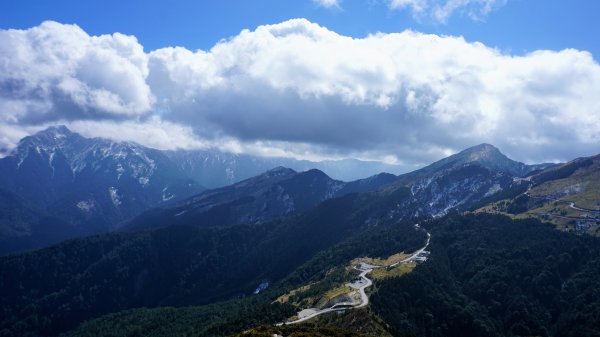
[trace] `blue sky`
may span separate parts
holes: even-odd
[[[244,1],[239,0],[197,1],[184,0],[170,1],[155,1],[133,0],[129,1],[25,0],[4,0],[0,6],[0,28],[27,28],[35,26],[46,20],[77,24],[90,34],[109,34],[115,32],[135,35],[147,50],[170,46],[183,46],[189,49],[208,49],[221,39],[236,35],[243,29],[253,29],[258,25],[278,23],[293,18],[306,18],[341,34],[357,37],[363,37],[374,32],[398,32],[408,29],[429,33],[464,36],[468,41],[479,41],[512,53],[521,54],[540,49],[560,50],[566,48],[573,48],[590,51],[598,61],[600,50],[598,35],[600,31],[600,20],[596,17],[600,11],[600,2],[591,0],[511,0],[479,20],[474,20],[461,13],[455,13],[446,24],[429,19],[415,20],[408,9],[391,11],[384,0],[347,0],[340,3],[340,8],[327,8],[319,6],[309,0],[266,0]]]
[[[528,163],[565,160],[600,153],[600,43],[599,0],[387,0],[125,1],[7,0],[0,2],[0,155],[8,153],[21,138],[50,125],[65,124],[81,134],[136,142],[156,148],[216,148],[232,152],[315,160],[353,158],[383,161],[410,170],[479,143],[492,143],[512,158]]]

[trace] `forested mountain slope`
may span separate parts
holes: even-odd
[[[153,231],[104,235],[68,241],[50,248],[19,255],[0,257],[0,288],[5,296],[1,298],[2,312],[8,313],[0,324],[2,328],[17,333],[19,326],[26,325],[29,332],[50,335],[64,331],[81,321],[104,314],[134,307],[203,304],[252,293],[257,286],[266,280],[272,283],[282,279],[320,251],[357,234],[371,226],[369,220],[380,210],[387,209],[389,203],[398,203],[407,193],[383,200],[371,195],[351,194],[345,197],[329,200],[300,216],[258,225],[244,225],[221,228],[198,228],[194,226],[174,226]],[[377,223],[380,228],[396,223],[394,219]]]
[[[600,329],[600,240],[587,236],[578,236],[557,231],[551,225],[541,223],[534,219],[514,221],[506,217],[487,215],[451,216],[425,224],[432,231],[431,258],[406,276],[381,282],[372,298],[372,308],[378,315],[392,326],[396,335],[429,336],[599,336]]]
[[[138,217],[124,228],[131,230],[148,229],[183,224],[201,227],[221,226],[248,223],[260,223],[278,218],[299,214],[308,210],[329,199],[356,192],[369,192],[386,185],[395,180],[395,175],[382,174],[348,183],[332,179],[321,171],[314,169],[303,172],[296,172],[290,168],[278,167],[257,176],[226,187],[206,191],[182,202],[151,210]]]
[[[600,271],[600,240],[587,236],[578,236],[557,231],[551,226],[532,219],[516,221],[506,217],[486,214],[461,216],[453,215],[423,223],[432,234],[430,259],[404,276],[376,281],[369,310],[356,313],[348,312],[335,319],[324,318],[299,326],[298,331],[318,331],[318,327],[327,327],[333,320],[339,329],[353,328],[352,324],[371,324],[366,320],[357,322],[356,315],[363,317],[371,316],[393,336],[596,336],[600,333],[600,281],[597,276]],[[246,330],[254,324],[272,324],[281,320],[291,309],[273,302],[274,298],[296,285],[323,277],[327,270],[349,256],[387,254],[386,249],[403,249],[407,243],[392,244],[387,238],[399,238],[407,234],[391,227],[385,231],[370,231],[363,234],[364,244],[359,246],[360,238],[350,239],[323,251],[289,275],[283,283],[255,297],[254,309],[243,304],[251,298],[242,300],[236,306],[245,309],[229,316],[218,308],[229,308],[230,302],[204,307],[173,309],[135,310],[107,316],[84,324],[67,336],[128,336],[135,331],[154,336],[166,331],[164,326],[153,324],[168,315],[170,331],[185,331],[188,336],[225,336]],[[210,311],[216,314],[212,319],[206,316]],[[274,328],[265,330],[275,334],[278,330]],[[367,336],[381,336],[376,333]]]

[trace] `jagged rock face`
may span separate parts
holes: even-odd
[[[352,193],[363,193],[385,188],[376,193],[385,199],[372,215],[373,224],[382,219],[397,219],[415,216],[440,216],[454,209],[465,209],[484,198],[509,188],[515,177],[521,177],[545,165],[526,165],[509,159],[493,146],[486,144],[473,147],[411,173],[399,176],[383,173],[361,180],[346,182],[332,179],[320,170],[312,169],[299,173],[291,169],[280,167],[231,185],[197,194],[203,189],[192,178],[200,178],[218,184],[236,181],[260,167],[275,164],[277,160],[209,151],[163,151],[151,149],[132,143],[85,138],[62,127],[52,127],[35,135],[24,138],[10,155],[0,160],[0,188],[30,203],[41,216],[32,217],[37,223],[50,224],[64,232],[56,237],[66,237],[118,229],[135,216],[147,211],[126,228],[150,228],[181,224],[190,224],[198,226],[219,226],[246,223],[258,223],[303,212],[326,200]],[[33,226],[25,222],[18,222],[18,228],[6,227],[4,232],[20,236],[34,235],[41,225]],[[48,215],[54,218],[52,222],[36,220]],[[294,161],[295,165],[310,165],[311,162]],[[157,205],[163,208],[148,211]],[[57,221],[66,226],[56,225]],[[18,200],[11,196],[8,200]]]
[[[105,226],[112,226],[130,218],[149,208],[171,199],[182,198],[199,192],[203,189],[196,183],[187,178],[159,151],[143,147],[135,144],[98,139],[88,139],[70,131],[64,127],[52,127],[32,136],[24,138],[10,155],[0,160],[0,187],[21,197],[50,214],[58,217],[71,224],[90,226],[90,232],[106,230]]]
[[[263,172],[275,166],[280,159],[266,158],[222,153],[218,151],[161,151],[126,142],[117,142],[97,138],[91,139],[72,132],[64,126],[52,127],[23,139],[7,157],[0,159],[0,189],[12,194],[32,205],[42,217],[49,216],[56,221],[44,223],[57,229],[56,238],[64,238],[118,229],[128,220],[153,207],[178,201],[199,193],[204,189],[196,178],[218,186],[238,181],[243,177],[254,176],[257,169]],[[234,194],[228,189],[216,190],[199,199],[200,207],[211,207],[205,215],[214,217],[213,222],[221,224],[227,223],[258,222],[303,211],[326,199],[333,197],[343,188],[348,192],[366,191],[390,180],[383,179],[366,180],[348,184],[332,180],[320,171],[297,173],[288,169],[278,168],[254,179],[250,179],[236,186]],[[0,241],[9,234],[34,237],[40,226],[19,222],[18,228],[6,227],[6,235],[0,234]],[[311,168],[312,162],[290,160],[293,165]]]
[[[513,186],[515,178],[521,177],[545,167],[550,167],[556,164],[528,165],[511,160],[490,144],[482,144],[470,148],[441,160],[419,170],[399,176],[390,188],[388,188],[388,192],[405,187],[410,189],[411,197],[405,200],[390,212],[390,217],[423,216],[442,216],[454,209],[466,209],[484,199]]]
[[[416,215],[430,215],[435,217],[447,214],[451,209],[461,208],[465,209],[478,202],[483,198],[497,193],[510,186],[513,182],[513,176],[507,173],[501,172],[494,172],[482,166],[476,165],[466,165],[461,168],[457,168],[443,171],[429,177],[420,180],[411,186],[411,192],[413,199],[418,205]]]
[[[440,217],[453,210],[467,210],[478,204],[486,197],[492,197],[496,194],[512,187],[519,182],[509,173],[494,171],[472,162],[459,167],[453,167],[437,171],[411,179],[408,183],[401,181],[385,187],[381,193],[381,197],[389,200],[387,209],[372,216],[372,225],[383,219],[391,219],[400,220],[415,217]]]

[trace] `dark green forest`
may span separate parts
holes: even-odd
[[[190,307],[181,307],[137,308],[107,315],[84,323],[76,329],[63,335],[67,337],[81,337],[110,336],[114,337],[129,336],[144,336],[148,337],[171,336],[227,336],[255,326],[261,324],[278,322],[296,313],[291,306],[275,304],[271,304],[266,295],[233,300],[210,305]]]
[[[385,257],[400,251],[411,251],[422,246],[425,236],[408,222],[361,228],[365,216],[359,207],[351,215],[345,211],[350,204],[365,200],[355,195],[326,203],[303,216],[261,225],[247,225],[212,229],[178,226],[147,232],[112,234],[73,240],[39,251],[0,258],[0,281],[2,314],[0,336],[52,336],[71,331],[66,336],[228,336],[257,326],[273,324],[296,313],[291,306],[271,303],[280,295],[300,285],[327,279],[330,271],[358,256]],[[370,312],[396,336],[600,336],[600,241],[596,238],[563,233],[536,220],[514,220],[496,215],[454,215],[421,223],[432,235],[430,259],[405,276],[375,283],[371,297]],[[270,280],[271,287],[259,295],[250,295],[261,280]],[[323,228],[323,236],[312,235],[318,228]],[[329,328],[337,334],[346,331]]]
[[[199,307],[140,309],[130,310],[108,315],[82,324],[79,328],[66,335],[74,337],[99,336],[135,336],[139,334],[146,336],[162,336],[170,334],[192,336],[225,336],[263,324],[272,324],[280,322],[296,313],[295,309],[290,306],[271,303],[280,295],[301,284],[320,279],[327,271],[341,263],[346,263],[357,254],[384,257],[398,249],[410,251],[422,245],[425,238],[422,232],[416,232],[408,222],[382,230],[373,228],[321,252],[297,269],[278,284],[257,296],[247,297]],[[344,332],[330,327],[325,330],[335,334]]]
[[[431,258],[410,273],[398,278],[376,282],[371,297],[370,313],[364,312],[360,317],[372,316],[396,336],[600,336],[600,241],[595,238],[558,232],[550,225],[534,220],[514,221],[504,216],[482,215],[455,215],[421,224],[432,233]],[[175,309],[142,309],[110,315],[84,324],[68,336],[134,336],[138,333],[153,336],[165,335],[166,328],[152,322],[161,322],[163,316],[172,317],[167,325],[171,331],[183,331],[180,335],[197,336],[226,336],[264,324],[277,322],[294,310],[290,307],[270,304],[274,298],[297,285],[325,278],[327,271],[351,257],[366,255],[383,257],[404,247],[417,248],[424,238],[414,234],[411,226],[403,224],[383,230],[369,230],[321,252],[293,272],[279,284],[258,296],[209,306]],[[264,327],[251,330],[249,336],[284,331],[300,336],[321,333],[325,335],[352,335],[356,318],[350,312],[337,318],[327,317],[292,329],[280,330]],[[339,329],[323,323],[332,318]],[[236,306],[247,309],[235,311]],[[216,315],[210,320],[209,313]]]
[[[174,226],[146,232],[111,234],[71,240],[53,247],[33,252],[0,258],[0,287],[3,295],[0,300],[2,316],[0,331],[5,336],[55,335],[69,330],[88,319],[131,308],[146,307],[202,305],[249,295],[264,279],[273,284],[285,277],[316,254],[368,228],[365,223],[371,212],[388,206],[375,197],[353,194],[325,202],[301,216],[259,225],[243,225],[221,228],[198,228],[192,223],[187,226]]]
[[[396,336],[563,336],[568,337],[600,336],[600,242],[597,238],[568,234],[557,231],[550,225],[543,224],[536,220],[513,221],[506,217],[489,215],[452,216],[425,224],[432,232],[431,259],[405,276],[377,284],[377,290],[371,298],[373,311],[392,326]]]
[[[68,336],[134,336],[137,331],[149,336],[161,336],[170,331],[178,331],[177,335],[204,336],[225,336],[260,324],[280,322],[296,313],[290,306],[271,304],[279,295],[307,282],[321,279],[327,271],[342,263],[346,263],[356,255],[365,255],[383,257],[401,250],[411,251],[423,245],[426,236],[421,231],[415,231],[411,223],[406,222],[385,228],[371,228],[315,255],[312,259],[301,266],[280,282],[260,295],[200,307],[141,309],[131,310],[109,315],[86,323],[73,332]],[[162,316],[170,317],[167,321]]]

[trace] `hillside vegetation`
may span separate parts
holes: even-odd
[[[405,336],[599,336],[600,329],[600,240],[587,236],[582,237],[557,231],[551,226],[532,219],[514,221],[506,217],[486,215],[452,216],[426,224],[432,235],[430,259],[404,276],[378,282],[376,291],[371,298],[373,311],[393,328],[394,335]]]
[[[534,217],[552,223],[562,230],[595,235],[600,235],[600,156],[581,158],[560,166],[548,169],[528,177],[521,185],[528,186],[527,190],[481,207],[479,211],[483,212],[504,214],[516,218]]]

